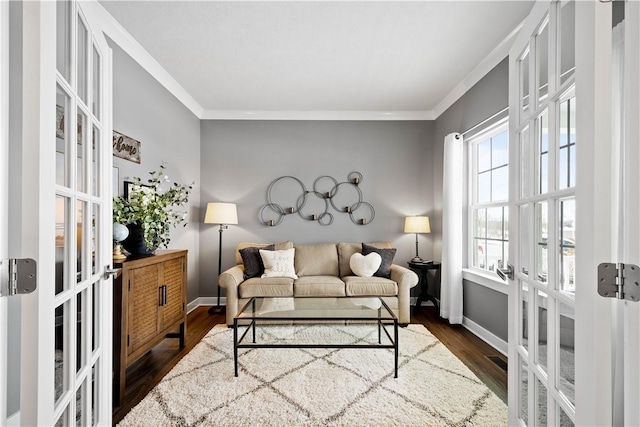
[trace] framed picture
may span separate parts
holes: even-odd
[[[137,185],[133,182],[129,181],[123,181],[124,187],[123,198],[128,199],[133,194],[137,192],[142,191],[149,194],[153,194],[153,187],[142,184]]]
[[[138,141],[128,136],[122,134],[114,130],[113,133],[113,155],[120,158],[140,164],[141,162],[140,149],[141,143]]]

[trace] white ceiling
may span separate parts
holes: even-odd
[[[350,2],[272,1],[100,1],[105,8],[188,93],[204,109],[203,117],[214,117],[226,113],[285,112],[374,112],[380,113],[407,112],[431,115],[442,102],[521,22],[531,9],[532,1],[356,1]]]

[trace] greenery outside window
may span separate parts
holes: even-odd
[[[470,267],[491,271],[505,267],[508,256],[508,226],[509,210],[508,206],[509,186],[509,173],[508,164],[509,156],[508,123],[504,121],[469,139],[471,159],[470,163],[470,195],[469,199],[470,237],[469,241],[470,249]]]

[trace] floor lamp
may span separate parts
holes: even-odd
[[[204,223],[211,224],[219,224],[219,240],[218,263],[218,279],[221,273],[222,263],[222,234],[224,230],[228,228],[228,224],[238,224],[236,205],[232,203],[219,203],[208,203],[204,221]],[[218,281],[217,284],[217,305],[213,306],[208,310],[209,314],[225,312],[225,307],[220,305],[220,295],[221,291]]]
[[[416,256],[410,262],[423,262],[422,258],[419,257],[418,250],[418,233],[430,233],[430,224],[429,217],[425,216],[413,216],[405,218],[404,233],[416,233]]]

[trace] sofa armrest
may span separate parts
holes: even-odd
[[[405,267],[396,264],[392,264],[390,270],[390,279],[396,282],[399,288],[403,287],[408,290],[412,288],[418,284],[419,278],[415,272]]]
[[[236,265],[221,273],[218,279],[218,283],[220,287],[225,289],[226,301],[226,319],[227,325],[233,324],[233,319],[238,310],[238,287],[244,280],[244,270],[242,265]]]
[[[408,324],[410,321],[410,290],[420,281],[417,275],[414,271],[396,264],[392,264],[390,271],[390,279],[396,282],[398,287],[398,319],[401,324]]]

